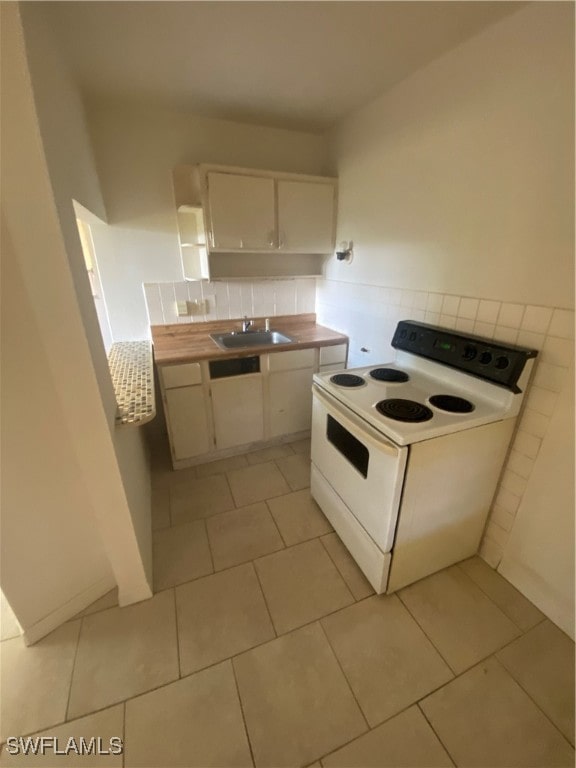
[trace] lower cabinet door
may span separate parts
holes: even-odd
[[[211,382],[216,448],[218,450],[264,440],[263,397],[262,374],[247,374],[212,380]]]
[[[171,443],[174,459],[179,460],[188,458],[210,451],[208,424],[206,406],[202,385],[169,389],[165,391],[167,414]]]
[[[270,402],[270,422],[271,436],[276,436],[310,430],[311,426],[312,396],[311,392],[313,373],[313,368],[278,372],[270,374],[269,382]]]

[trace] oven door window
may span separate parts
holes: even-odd
[[[367,478],[369,461],[369,452],[365,445],[361,442],[330,415],[327,415],[327,426],[326,433],[328,441],[352,464],[364,478]]]

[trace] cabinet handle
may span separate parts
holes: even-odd
[[[209,231],[209,235],[210,243],[211,247],[215,247],[215,241],[213,229]]]
[[[281,249],[283,248],[285,244],[285,240],[284,233],[283,231],[279,231],[278,244],[278,248]]]
[[[269,233],[269,244],[271,247],[275,247],[275,234],[273,230],[272,229]]]
[[[244,247],[244,243],[242,238],[240,238],[240,248],[243,249]]]

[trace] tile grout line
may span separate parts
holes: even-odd
[[[335,533],[335,530],[327,534],[323,534],[316,538],[318,538],[325,552],[345,583],[353,598],[356,603],[369,597],[373,597],[375,593],[369,595],[364,598],[356,598],[356,597],[344,576],[344,575],[322,540],[324,536],[330,535],[331,533]]]
[[[256,766],[253,749],[248,729],[241,695],[233,658],[230,658],[230,663],[234,679],[240,709],[247,740],[252,762],[252,766]]]
[[[67,700],[66,705],[65,713],[64,722],[68,722],[69,718],[68,716],[69,712],[70,702],[73,682],[76,665],[77,658],[81,637],[81,635],[84,623],[84,617],[80,617],[80,625],[77,638],[73,661]]]
[[[268,502],[266,499],[263,503],[265,504],[268,510],[270,516],[283,544],[285,549],[289,547],[288,546],[281,531]],[[288,495],[290,494],[285,494]]]
[[[210,536],[207,525],[206,518],[202,518],[204,524],[204,528],[206,535],[207,542],[210,556],[212,569],[212,574],[216,573],[215,563]],[[227,514],[225,513],[219,513],[222,514]]]
[[[178,619],[178,614],[176,592],[176,586],[172,586],[174,604],[175,620],[176,642],[177,655],[178,667],[178,679],[182,679],[182,673],[180,653],[180,635]]]
[[[271,612],[265,594],[258,571],[255,564],[255,560],[250,561],[258,583],[271,625],[275,635],[275,639],[279,637],[275,624],[273,620]]]
[[[418,709],[428,724],[434,734],[445,751],[454,766],[457,766],[457,762],[447,747],[442,740],[440,736],[435,729],[432,723],[429,719],[421,706],[421,702],[430,695],[433,695],[428,693],[427,697],[424,697],[416,702],[415,705]],[[444,685],[448,685],[448,683]]]
[[[123,740],[122,761],[122,768],[125,768],[126,741],[126,700],[123,703],[123,737],[122,735]]]
[[[515,676],[511,670],[495,655],[500,651],[494,653],[493,656],[495,660],[511,678],[516,685],[521,689],[535,706],[548,721],[552,724],[555,729],[569,746],[574,750],[576,746],[570,742],[570,741],[547,713],[542,708],[533,696],[524,687],[521,683]]]
[[[533,626],[525,630],[510,616],[498,605],[486,590],[461,567],[461,562],[465,562],[465,560],[457,563],[456,564],[460,571],[466,575],[499,610],[516,626],[523,635],[528,632],[547,618],[545,616],[537,621]],[[517,590],[524,600],[525,600],[532,606],[538,610],[536,606]],[[516,589],[511,583],[504,579],[511,588]],[[500,576],[495,568],[494,573]],[[485,564],[491,568],[488,563]]]
[[[440,651],[421,625],[420,623],[402,598],[401,593],[402,589],[394,593],[398,598],[408,613],[415,622],[434,649],[445,663],[450,671],[451,671],[454,677],[453,679],[458,676],[459,673],[455,670],[445,657]]]
[[[372,729],[364,712],[356,696],[351,684],[339,659],[331,643],[327,632],[320,618],[316,622],[319,626],[335,661],[343,676],[347,686],[363,718],[368,730],[367,732],[371,731]]]

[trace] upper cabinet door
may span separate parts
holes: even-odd
[[[274,178],[209,172],[207,177],[210,231],[210,251],[270,251],[276,248],[276,239]]]
[[[278,238],[280,250],[289,253],[325,254],[333,251],[335,243],[335,186],[330,183],[284,180],[278,179]]]

